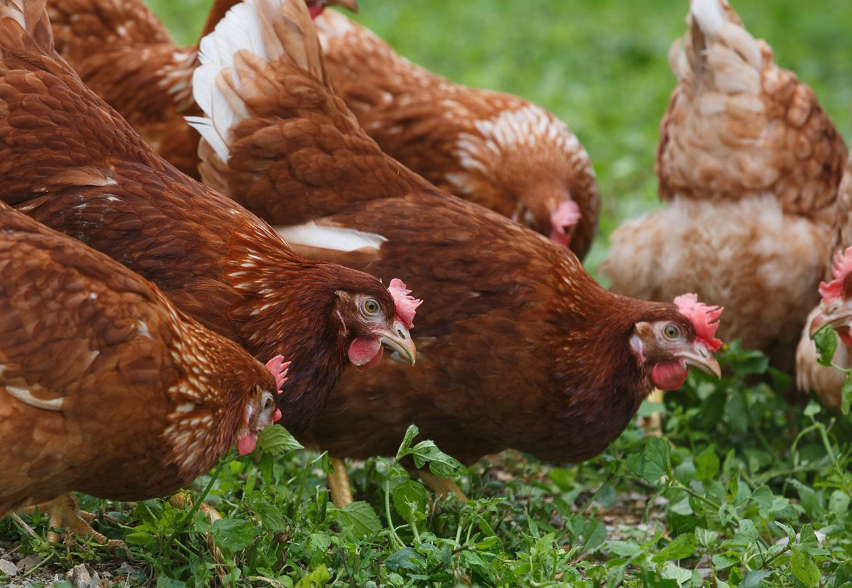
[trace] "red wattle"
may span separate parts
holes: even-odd
[[[671,391],[679,389],[686,380],[688,373],[688,369],[680,360],[667,362],[657,363],[651,370],[651,382],[657,388],[664,391]]]
[[[239,439],[237,445],[239,455],[242,456],[247,455],[253,452],[256,447],[258,438],[256,433],[252,433],[247,435],[246,435]]]
[[[350,362],[357,367],[366,369],[375,365],[381,359],[383,351],[380,340],[376,337],[358,337],[351,343],[347,354]]]

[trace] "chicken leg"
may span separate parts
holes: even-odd
[[[461,502],[468,502],[467,497],[453,480],[442,478],[436,476],[426,469],[417,470],[423,482],[438,495],[439,499],[451,494],[456,496]]]
[[[334,471],[328,476],[328,484],[333,504],[338,508],[342,508],[354,501],[347,469],[345,461],[341,458],[328,455]]]
[[[80,510],[76,497],[72,492],[61,496],[43,505],[38,505],[39,509],[47,513],[49,517],[49,529],[46,538],[49,543],[61,543],[63,536],[52,529],[61,528],[64,532],[64,540],[65,544],[70,544],[72,534],[90,537],[110,549],[121,548],[130,558],[130,554],[124,541],[109,540],[102,534],[94,530],[91,526],[97,515]],[[25,514],[32,514],[36,506],[21,510]]]
[[[645,429],[648,434],[660,437],[662,436],[661,411],[656,411],[642,419],[641,426]],[[664,400],[664,391],[654,388],[647,399],[650,402],[663,404]]]

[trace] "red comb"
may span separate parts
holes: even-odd
[[[834,261],[834,265],[832,269],[832,275],[834,279],[830,283],[822,282],[819,287],[819,292],[824,302],[841,298],[843,289],[843,282],[852,270],[852,246],[836,255]]]
[[[680,313],[690,320],[696,332],[697,338],[707,346],[713,352],[718,351],[722,344],[721,340],[714,338],[719,325],[718,320],[724,309],[718,306],[710,307],[698,301],[696,294],[689,293],[676,297],[674,302]]]
[[[414,327],[413,322],[416,312],[417,307],[422,304],[422,300],[419,300],[409,295],[411,291],[407,289],[405,285],[401,280],[394,278],[389,284],[388,289],[394,300],[397,315],[402,321],[406,328],[410,329]]]
[[[287,379],[287,372],[291,362],[284,362],[283,356],[277,355],[268,362],[266,363],[266,367],[272,374],[275,378],[276,382],[276,388],[280,389],[280,388]]]

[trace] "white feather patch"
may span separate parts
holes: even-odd
[[[292,226],[281,226],[275,227],[276,232],[289,244],[345,252],[367,249],[378,250],[387,239],[381,235],[350,229],[317,225],[314,221],[302,225]]]
[[[50,400],[45,400],[36,398],[32,395],[32,391],[28,388],[16,386],[6,385],[5,389],[8,394],[14,397],[22,402],[31,406],[45,410],[54,411],[61,411],[63,407],[64,398],[61,397]]]
[[[712,38],[717,37],[726,20],[724,12],[719,0],[691,0],[690,8],[690,12],[699,27],[706,36]]]
[[[201,64],[195,71],[193,77],[193,97],[204,113],[204,117],[186,117],[187,122],[200,133],[224,162],[228,162],[232,137],[231,129],[247,117],[248,113],[237,96],[230,92],[226,95],[229,84],[236,88],[240,88],[240,82],[233,68],[235,55],[241,51],[247,51],[268,62],[270,55],[281,54],[280,44],[274,34],[264,34],[264,24],[260,16],[261,9],[267,14],[279,13],[289,0],[246,0],[232,7],[212,32],[200,41],[199,59]],[[277,43],[276,47],[268,47],[265,43]]]

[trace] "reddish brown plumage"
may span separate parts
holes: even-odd
[[[153,152],[112,109],[86,88],[65,63],[45,54],[52,52],[49,37],[36,44],[12,18],[0,21],[0,179],[4,185],[3,200],[47,225],[72,236],[115,259],[157,284],[178,307],[207,327],[235,341],[265,362],[278,353],[293,362],[280,404],[285,416],[281,423],[295,431],[305,428],[318,412],[327,393],[347,363],[347,348],[366,329],[383,342],[386,334],[398,332],[393,299],[385,286],[372,276],[330,264],[305,260],[294,253],[269,226],[231,201],[183,175]],[[375,299],[383,312],[368,320],[350,308],[359,295]]]
[[[184,116],[200,114],[191,94],[192,74],[197,65],[198,45],[176,46],[166,28],[141,0],[48,0],[48,10],[56,41],[56,49],[72,66],[89,87],[122,115],[158,153],[184,173],[197,178],[197,158],[198,135],[184,120]],[[237,2],[233,0],[214,0],[204,34]],[[307,0],[309,4],[325,4],[324,0]]]
[[[337,92],[382,150],[442,189],[522,222],[546,236],[551,236],[554,213],[561,202],[571,199],[579,206],[580,218],[570,231],[570,248],[582,261],[591,246],[597,226],[600,207],[600,192],[588,154],[567,127],[551,113],[517,96],[462,86],[409,62],[369,30],[340,13],[329,11],[316,19],[331,79]]]
[[[599,453],[623,430],[651,388],[649,367],[673,357],[649,335],[662,321],[676,325],[690,346],[696,339],[691,323],[670,304],[642,302],[612,295],[595,283],[572,253],[496,213],[439,191],[386,155],[370,140],[341,100],[333,96],[316,43],[315,33],[303,10],[291,1],[282,7],[262,1],[277,20],[263,24],[275,30],[280,46],[269,53],[285,55],[271,65],[244,51],[236,56],[241,89],[230,88],[227,103],[245,102],[249,117],[237,117],[227,163],[204,141],[202,175],[279,226],[309,221],[381,235],[385,240],[376,247],[343,252],[325,248],[298,248],[306,254],[384,275],[392,269],[409,268],[407,283],[418,293],[426,293],[423,316],[417,316],[418,366],[410,371],[388,361],[370,372],[348,372],[335,388],[323,414],[307,438],[341,456],[359,457],[393,453],[409,423],[416,423],[426,437],[465,462],[511,446],[548,460],[579,461]],[[638,354],[632,345],[636,336],[645,344]]]
[[[117,500],[138,500],[167,495],[209,470],[240,435],[256,432],[272,422],[277,384],[271,373],[236,344],[204,328],[175,308],[156,287],[115,261],[0,204],[0,443],[4,449],[0,454],[0,519],[9,509],[44,502],[72,490]],[[250,424],[247,419],[249,404],[253,414]],[[264,412],[262,402],[273,403]]]

